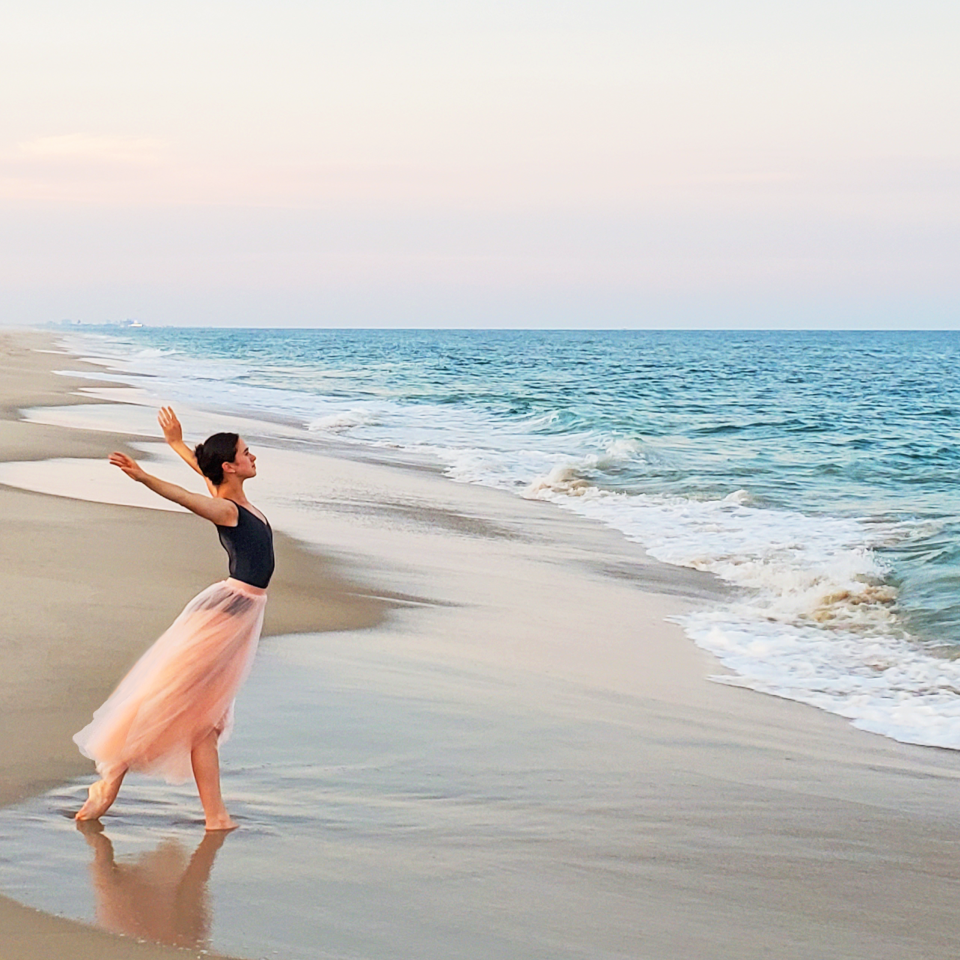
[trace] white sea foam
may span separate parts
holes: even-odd
[[[536,495],[616,527],[645,546],[656,559],[711,572],[742,589],[720,608],[694,613],[679,620],[689,636],[736,674],[713,679],[806,703],[847,718],[860,728],[906,742],[960,749],[960,662],[933,656],[904,633],[895,614],[896,590],[885,581],[888,572],[874,551],[877,546],[916,534],[915,524],[870,522],[751,507],[742,490],[715,501],[609,493],[591,487],[571,498],[563,492],[563,471],[556,471]]]
[[[563,471],[528,488],[528,494],[553,501],[621,530],[631,539],[641,542],[657,560],[707,571],[743,589],[747,604],[765,617],[787,622],[805,618],[815,622],[862,617],[859,607],[884,606],[890,598],[882,584],[887,571],[871,548],[890,531],[876,524],[866,524],[854,519],[811,517],[798,512],[757,508],[744,504],[741,490],[718,500],[694,500],[687,498],[615,493],[591,487],[578,489],[576,502],[570,502],[564,490]]]
[[[524,492],[524,496],[531,499],[539,498],[543,495],[582,496],[597,491],[588,479],[584,477],[577,466],[562,463],[556,465],[544,476],[539,478],[531,483]]]
[[[310,432],[320,433],[345,434],[359,426],[374,425],[379,422],[378,416],[371,410],[359,408],[355,408],[328,414],[315,418],[307,423],[307,428]]]
[[[603,462],[609,464],[640,459],[643,452],[643,445],[640,440],[630,437],[616,437],[605,441],[606,457]]]
[[[737,676],[715,677],[717,681],[742,686],[806,703],[850,719],[857,727],[905,742],[960,749],[960,662],[930,656],[914,643],[878,631],[869,635],[844,631],[826,631],[794,624],[765,622],[755,618],[737,617],[729,611],[692,614],[681,621],[689,636],[720,659]]]

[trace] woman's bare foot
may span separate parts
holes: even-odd
[[[213,832],[217,831],[226,832],[239,828],[239,824],[233,821],[227,814],[223,816],[212,820],[207,819],[205,828],[207,832]]]
[[[111,782],[100,780],[94,783],[89,789],[87,800],[74,817],[78,821],[96,820],[106,812],[116,799],[123,778],[121,776]]]

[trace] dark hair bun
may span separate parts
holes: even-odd
[[[194,454],[201,472],[215,486],[222,484],[224,479],[223,463],[232,463],[235,459],[239,437],[237,433],[216,433],[195,447]]]

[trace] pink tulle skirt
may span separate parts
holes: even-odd
[[[224,743],[232,730],[234,698],[249,672],[259,640],[267,592],[232,578],[212,585],[191,600],[167,631],[147,650],[94,715],[93,721],[73,737],[83,754],[95,762],[100,776],[109,781],[128,769],[160,776],[172,783],[182,783],[191,777],[191,750],[212,731],[218,732],[218,743]]]

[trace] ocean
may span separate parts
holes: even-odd
[[[22,411],[27,420],[157,437],[156,406],[167,402],[182,412],[189,440],[235,423],[260,459],[252,495],[276,527],[328,557],[363,589],[399,602],[378,628],[266,637],[238,702],[238,734],[224,749],[223,790],[241,830],[206,838],[195,790],[131,775],[103,824],[74,825],[90,775],[0,810],[0,890],[35,908],[143,939],[245,957],[451,960],[623,960],[628,957],[895,956],[930,937],[932,955],[953,957],[951,922],[956,913],[955,848],[960,795],[951,753],[906,750],[846,729],[835,717],[778,703],[775,723],[762,696],[710,686],[689,671],[716,669],[673,629],[656,637],[657,610],[684,610],[679,626],[727,668],[712,680],[815,705],[874,733],[914,743],[960,748],[960,611],[957,607],[957,455],[948,435],[960,409],[950,371],[960,335],[949,333],[520,332],[108,329],[64,332],[68,351],[96,362],[89,394],[111,401]],[[58,495],[171,508],[100,459],[0,463],[0,481]],[[159,474],[186,481],[181,462],[157,439],[135,443]],[[678,569],[676,598],[647,588],[670,586],[642,550],[664,563],[714,574],[722,583]]]
[[[203,329],[105,328],[67,337],[73,349],[98,359],[118,382],[137,385],[158,401],[270,419],[298,433],[300,445],[349,444],[435,462],[456,482],[486,485],[555,504],[613,527],[661,561],[711,572],[732,587],[727,599],[683,619],[685,632],[734,672],[717,680],[801,701],[847,717],[859,727],[907,742],[960,748],[960,496],[958,492],[960,396],[954,371],[960,351],[960,334],[954,332],[510,331]]]

